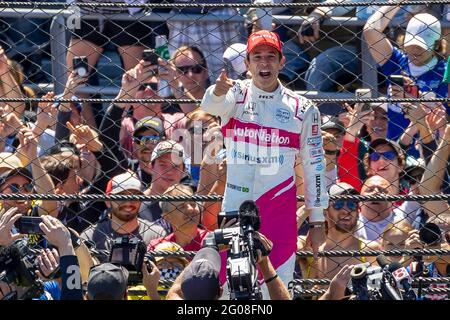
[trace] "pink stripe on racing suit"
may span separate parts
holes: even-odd
[[[310,101],[279,84],[278,88],[272,93],[263,91],[254,86],[251,80],[240,81],[224,95],[220,97],[213,95],[214,85],[207,89],[201,104],[203,110],[213,115],[220,116],[227,155],[227,181],[222,210],[226,212],[238,210],[241,203],[246,200],[254,200],[259,205],[261,220],[261,232],[273,242],[273,250],[270,256],[273,266],[278,269],[296,250],[297,237],[296,216],[297,205],[294,167],[296,155],[299,153],[305,174],[304,178],[306,207],[311,210],[310,221],[324,221],[323,211],[328,205],[328,196],[325,186],[325,160],[323,155],[320,114],[316,106]]]

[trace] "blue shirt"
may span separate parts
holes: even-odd
[[[415,81],[421,92],[432,92],[436,93],[436,98],[445,98],[448,93],[448,85],[442,82],[444,73],[445,73],[446,61],[439,59],[435,67],[429,71],[416,78],[411,75],[409,68],[409,60],[406,54],[398,48],[394,47],[390,59],[383,65],[379,67],[380,71],[387,77],[391,75],[406,75]],[[387,138],[397,140],[407,127],[409,125],[409,121],[403,115],[398,105],[390,105],[388,111],[388,118],[389,120]],[[450,113],[449,105],[446,105],[447,113]]]
[[[57,282],[58,281],[48,281],[44,283],[44,287],[45,293],[38,299],[41,300],[60,300],[61,292],[61,290]]]

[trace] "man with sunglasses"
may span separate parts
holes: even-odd
[[[215,85],[209,87],[200,105],[203,110],[213,115],[221,117],[221,122],[227,154],[227,183],[222,208],[223,212],[236,211],[242,202],[250,199],[255,200],[259,208],[261,217],[261,230],[274,244],[270,258],[280,277],[286,285],[291,280],[294,269],[297,240],[296,208],[297,208],[294,165],[299,154],[304,174],[305,203],[311,227],[308,232],[308,240],[316,253],[325,236],[322,226],[324,221],[323,210],[328,207],[328,195],[325,188],[325,160],[323,154],[320,113],[312,102],[286,88],[280,83],[278,76],[285,63],[285,58],[282,53],[282,44],[277,33],[262,30],[251,34],[248,39],[246,64],[252,75],[252,79],[244,80],[231,80],[223,70]]]
[[[321,251],[343,250],[376,250],[381,249],[377,243],[365,241],[358,237],[356,231],[357,231],[359,204],[357,201],[349,199],[347,200],[340,199],[338,200],[331,200],[329,207],[325,211],[327,230],[327,238],[320,248]],[[344,257],[337,257],[329,258],[323,257],[318,259],[317,267],[313,267],[312,261],[307,259],[307,268],[305,277],[310,278],[331,278],[335,276],[344,265],[358,264],[368,262],[373,262],[375,258],[363,257],[354,258]],[[328,192],[330,196],[353,195],[359,195],[359,192],[349,184],[342,182],[331,185]]]
[[[151,171],[151,156],[153,151],[158,143],[166,139],[163,122],[159,117],[144,117],[136,123],[133,135],[133,148],[136,160],[129,160],[130,166],[134,172],[136,172],[145,188],[150,186],[152,180]]]

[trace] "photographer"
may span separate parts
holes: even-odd
[[[91,269],[89,276],[87,287],[87,292],[85,296],[85,300],[128,300],[128,288],[127,290],[129,273],[127,269],[123,266],[111,263],[104,263],[98,265]],[[145,263],[144,263],[142,268],[143,278],[143,285],[145,286],[147,293],[151,300],[160,300],[160,299],[157,289],[160,273],[156,266],[153,262],[149,261]],[[151,273],[147,268],[146,263],[148,263],[152,270]]]
[[[221,258],[218,252],[214,248],[206,247],[198,251],[190,265],[180,274],[167,294],[167,300],[218,300],[222,295],[224,289],[220,285],[219,275],[221,270]],[[271,300],[290,300],[290,295],[282,280],[278,276],[268,256],[272,249],[272,242],[257,231],[254,239],[261,243],[268,255],[263,255],[261,250],[257,249],[257,263],[262,277],[268,289]]]

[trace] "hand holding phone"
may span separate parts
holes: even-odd
[[[88,65],[88,60],[86,56],[78,56],[73,58],[73,70],[75,70],[80,77],[87,77],[88,75],[89,70]]]
[[[143,52],[143,60],[147,62],[149,62],[153,65],[158,65],[158,59],[159,57],[155,50],[151,49],[145,49]]]
[[[355,92],[355,95],[356,99],[367,99],[372,97],[371,93],[371,89],[363,88],[359,89],[358,88]],[[362,103],[357,103],[362,105],[361,108],[361,112],[365,112],[370,111],[372,110],[371,105],[370,103],[364,103],[360,102]]]
[[[17,220],[15,224],[16,227],[21,234],[37,234],[44,235],[44,233],[39,226],[39,225],[42,221],[42,217],[23,216]]]

